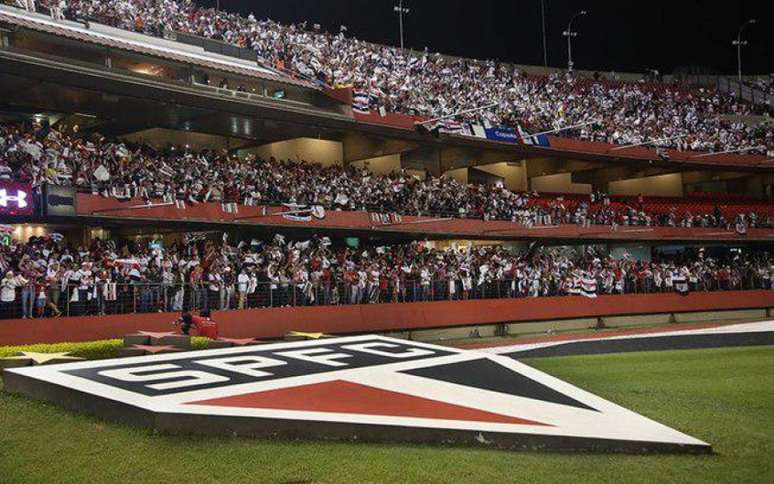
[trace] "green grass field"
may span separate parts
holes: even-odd
[[[186,438],[163,436],[149,431],[113,424],[64,411],[54,406],[0,393],[0,483],[30,482],[266,482],[279,483],[448,482],[452,483],[495,482],[774,482],[774,347],[643,353],[527,360],[524,362],[714,445],[716,456],[669,455],[588,455],[508,452],[480,449],[419,446],[297,442],[274,442],[233,438]]]

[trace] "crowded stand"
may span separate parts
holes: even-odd
[[[766,78],[762,77],[758,77],[753,81],[747,82],[750,86],[758,89],[763,92],[767,94],[774,94],[774,75],[770,75],[770,76]]]
[[[232,243],[224,233],[193,233],[166,247],[162,242],[116,244],[113,240],[94,240],[89,247],[69,245],[61,234],[30,238],[27,243],[15,243],[0,248],[0,267],[3,275],[0,289],[1,317],[5,319],[173,311],[193,308],[219,310],[295,306],[392,303],[504,298],[622,294],[763,289],[774,289],[774,260],[766,252],[737,253],[725,250],[717,254],[700,249],[669,255],[657,254],[650,260],[637,260],[628,254],[615,258],[594,249],[547,248],[518,251],[501,246],[452,246],[447,250],[438,250],[423,242],[377,247],[335,247],[327,236],[296,242],[277,234],[272,240],[247,240]]]
[[[722,119],[721,114],[751,115],[755,108],[731,95],[712,89],[651,82],[627,82],[579,78],[570,73],[558,73],[542,76],[528,75],[513,66],[496,62],[451,58],[427,52],[409,52],[394,47],[372,44],[345,35],[345,29],[338,33],[322,32],[316,24],[282,25],[276,22],[201,7],[189,0],[110,0],[42,0],[37,8],[50,11],[55,18],[92,19],[125,29],[158,36],[174,31],[220,40],[254,50],[261,64],[332,87],[352,87],[357,95],[368,99],[360,109],[393,112],[426,117],[449,116],[472,108],[496,104],[493,109],[473,112],[453,120],[479,123],[488,126],[520,127],[534,134],[592,122],[581,128],[560,131],[557,135],[623,145],[645,143],[684,150],[717,152],[733,150],[772,155],[774,151],[774,128],[764,125],[753,126]]]
[[[259,206],[286,204],[320,206],[326,209],[416,215],[437,215],[488,220],[508,220],[527,226],[560,224],[620,226],[716,227],[741,231],[774,226],[774,205],[752,201],[720,201],[696,199],[613,196],[598,192],[587,195],[546,194],[514,192],[497,185],[464,184],[448,176],[419,178],[402,171],[380,176],[355,167],[329,166],[295,160],[261,160],[250,154],[243,159],[223,151],[193,151],[184,147],[170,147],[164,150],[107,139],[97,134],[82,135],[76,131],[67,133],[41,124],[0,123],[0,179],[31,183],[35,188],[45,184],[73,186],[79,191],[124,200],[135,198],[173,203],[180,209],[200,203],[220,203],[225,211],[238,212],[238,205]]]

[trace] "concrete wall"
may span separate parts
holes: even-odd
[[[578,318],[544,322],[529,322],[510,324],[506,326],[506,334],[513,336],[520,335],[545,333],[549,331],[566,331],[583,330],[596,327],[598,323],[597,318]]]
[[[214,320],[218,322],[221,336],[238,338],[278,338],[292,331],[341,334],[406,331],[421,331],[455,327],[478,327],[508,323],[510,331],[516,331],[514,323],[531,323],[573,319],[578,327],[586,327],[592,318],[646,315],[681,312],[674,316],[679,322],[688,319],[687,312],[706,313],[692,316],[699,320],[717,320],[716,311],[730,311],[723,318],[764,318],[772,302],[772,291],[737,291],[732,294],[696,292],[684,297],[672,293],[616,296],[601,296],[592,303],[583,297],[531,298],[364,305],[297,307],[214,312]],[[0,346],[25,344],[88,341],[121,337],[136,330],[167,331],[178,313],[153,313],[24,320],[0,320]],[[566,322],[560,329],[569,329]],[[626,324],[638,322],[633,319]]]
[[[423,342],[432,342],[448,340],[454,340],[472,338],[489,338],[497,336],[497,325],[488,325],[484,326],[475,326],[456,328],[451,328],[435,330],[418,330],[409,332],[407,339]]]
[[[30,237],[41,237],[48,236],[51,231],[48,226],[42,225],[17,224],[13,226],[14,230],[11,234],[12,239],[18,242],[26,243]]]
[[[744,189],[743,193],[750,196],[758,198],[762,198],[765,196],[765,192],[764,177],[759,175],[755,175],[744,179]]]
[[[262,158],[267,159],[273,157],[279,160],[302,160],[319,163],[325,166],[338,165],[342,164],[344,157],[342,143],[334,141],[322,140],[310,138],[297,138],[289,140],[282,141],[240,151],[240,156],[244,156],[248,153],[252,153]]]
[[[709,321],[717,321],[722,320],[726,321],[749,320],[762,319],[767,317],[767,309],[750,309],[748,310],[727,311],[719,312],[696,312],[680,314],[675,314],[675,321],[679,323],[691,323]]]
[[[458,168],[455,170],[450,170],[443,174],[450,178],[454,178],[456,180],[461,183],[468,183],[468,168]]]
[[[618,328],[623,327],[632,327],[650,325],[668,324],[672,322],[673,318],[672,314],[666,313],[658,314],[634,316],[618,316],[602,317],[601,319],[603,324],[608,327],[614,327]],[[711,313],[718,316],[714,320],[722,319],[723,312]],[[714,319],[706,319],[700,322],[712,321]]]
[[[188,131],[182,131],[158,128],[149,129],[126,135],[120,138],[133,143],[143,143],[148,144],[157,148],[164,148],[170,145],[183,146],[188,145],[193,149],[197,150],[206,149],[235,149],[247,142],[238,138],[232,138]]]
[[[699,243],[709,241],[738,243],[739,237],[733,232],[721,235],[713,228],[653,227],[646,232],[626,231],[612,232],[595,227],[580,227],[574,224],[564,224],[552,228],[549,232],[515,225],[509,221],[486,221],[478,219],[432,220],[424,219],[421,225],[402,225],[402,231],[416,234],[420,237],[451,236],[456,234],[459,238],[482,239],[494,239],[505,238],[527,240],[549,237],[553,239],[569,239],[576,243],[581,238],[587,243],[611,240],[629,243],[651,241],[662,243],[666,240],[693,241]],[[132,220],[196,221],[205,220],[211,223],[238,223],[245,227],[273,227],[278,225],[287,226],[290,222],[279,217],[262,217],[262,207],[240,206],[238,213],[225,212],[220,203],[204,203],[189,207],[182,212],[173,206],[163,205],[134,211],[131,206],[113,198],[105,198],[98,195],[79,193],[77,197],[77,211],[79,216],[91,216],[109,213],[111,217]],[[291,224],[307,230],[373,230],[373,224],[367,212],[330,211],[324,220],[313,220],[309,222],[295,222]],[[770,230],[761,228],[749,228],[746,240],[771,244]],[[404,222],[421,221],[422,217],[406,216]],[[142,198],[134,198],[130,204],[143,204]],[[248,223],[244,223],[248,218],[253,219]]]
[[[621,259],[627,256],[631,257],[636,260],[643,261],[652,261],[651,249],[652,248],[640,245],[621,245],[619,246],[610,246],[610,255],[616,259]]]
[[[609,187],[610,193],[616,195],[637,195],[641,193],[646,196],[655,196],[678,197],[683,196],[683,183],[681,174],[680,173],[633,179],[610,182]]]
[[[576,184],[572,182],[570,173],[563,173],[559,174],[533,177],[529,181],[531,190],[536,190],[539,192],[564,193],[589,194],[592,190],[592,185],[588,184]]]
[[[445,172],[444,175],[448,176],[461,183],[468,184],[468,168],[459,168],[458,169],[450,170]]]
[[[377,175],[385,175],[395,171],[399,171],[401,168],[401,158],[399,153],[398,154],[384,156],[351,162],[351,166],[359,168],[366,168],[373,173]]]
[[[527,191],[527,181],[526,170],[519,164],[504,162],[477,166],[475,168],[499,177],[503,178],[505,188],[514,191]]]
[[[418,178],[423,180],[426,176],[427,172],[422,170],[412,169],[406,169],[405,171],[407,175],[413,176]]]

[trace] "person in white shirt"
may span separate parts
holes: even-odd
[[[161,274],[161,278],[163,289],[164,309],[168,311],[171,310],[172,302],[176,293],[175,285],[177,281],[177,278],[174,272],[172,271],[170,266],[165,266]]]
[[[431,284],[432,275],[430,271],[427,267],[423,267],[420,272],[421,290],[419,299],[422,301],[433,300],[433,295],[430,288]]]
[[[244,266],[239,274],[237,279],[238,301],[238,309],[244,309],[251,280],[246,268]]]
[[[14,317],[15,312],[16,290],[29,282],[20,275],[15,275],[13,271],[8,271],[0,283],[0,303],[2,306],[1,312],[5,318],[10,319]]]
[[[50,5],[50,12],[52,19],[56,21],[60,21],[64,19],[64,12],[67,8],[66,0],[59,0],[61,1],[54,0]]]
[[[94,283],[93,274],[90,263],[83,263],[80,269],[75,272],[75,278],[78,282],[77,290],[78,298],[79,314],[84,315],[88,314],[91,310],[93,297]]]

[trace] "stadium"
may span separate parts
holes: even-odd
[[[638,19],[626,17],[635,7],[547,0],[462,6],[462,2],[270,2],[163,0],[5,0],[0,3],[0,481],[4,482],[552,482],[574,480],[597,482],[771,482],[774,477],[774,253],[774,80],[771,46],[763,36],[772,17],[763,4],[719,6],[687,1],[670,16],[691,15],[696,24],[660,17],[669,7],[658,5]],[[612,42],[602,27],[629,32],[662,30],[664,39]],[[694,37],[690,48],[663,50],[680,35]],[[455,22],[469,26],[478,42],[450,27]]]

